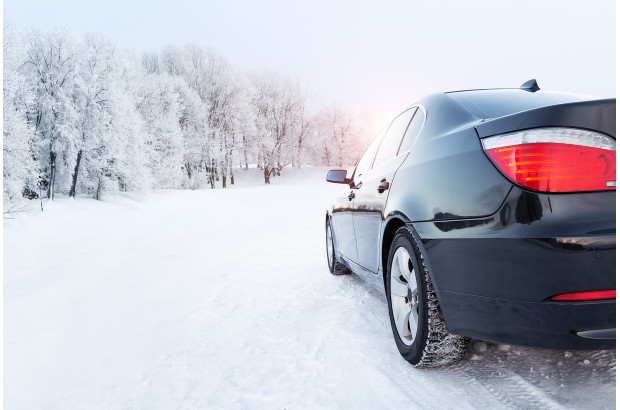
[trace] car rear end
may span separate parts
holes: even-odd
[[[615,186],[615,99],[589,100],[557,93],[548,93],[537,97],[529,90],[504,90],[494,105],[492,92],[479,98],[473,93],[450,96],[468,111],[482,120],[475,128],[487,158],[513,186],[500,208],[492,215],[466,221],[446,221],[419,225],[421,237],[441,238],[429,252],[440,295],[441,306],[451,332],[486,340],[557,349],[602,349],[615,347]],[[510,103],[503,99],[516,95],[525,110],[511,113]],[[456,227],[458,223],[467,224],[467,230]]]

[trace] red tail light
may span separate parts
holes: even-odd
[[[551,298],[551,300],[556,301],[586,301],[597,300],[616,299],[616,289],[612,290],[594,291],[571,293],[557,295]]]
[[[486,138],[482,140],[486,152],[501,171],[510,179],[522,187],[543,192],[569,192],[615,190],[616,180],[615,140],[602,134],[589,131],[566,128],[539,128]]]

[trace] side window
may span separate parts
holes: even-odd
[[[411,149],[415,142],[425,122],[425,113],[422,108],[418,108],[413,118],[408,127],[405,135],[402,141],[398,154],[403,153]]]
[[[371,168],[378,147],[388,127],[386,125],[373,140],[369,145],[364,153],[358,162],[355,171],[354,180],[356,180],[364,173]]]
[[[377,153],[373,167],[377,166],[396,156],[400,146],[404,134],[415,110],[415,108],[411,108],[396,117],[389,128]]]

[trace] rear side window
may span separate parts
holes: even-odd
[[[411,121],[403,139],[398,153],[399,155],[410,150],[415,142],[424,124],[425,120],[425,113],[422,108],[418,108],[415,113],[413,118]]]
[[[404,112],[394,119],[388,130],[378,151],[375,159],[373,167],[378,166],[397,155],[404,134],[411,120],[411,118],[416,108],[412,108]]]
[[[369,145],[364,153],[358,162],[355,170],[354,181],[358,178],[369,169],[371,168],[378,147],[387,129],[386,125],[373,140]]]

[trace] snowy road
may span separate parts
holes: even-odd
[[[64,199],[46,205],[45,213],[32,213],[4,222],[4,403],[6,409],[139,408],[480,408],[615,408],[615,352],[556,352],[479,343],[467,359],[452,366],[434,370],[417,370],[401,359],[392,339],[384,297],[354,276],[332,277],[327,271],[323,245],[324,207],[341,187],[322,183],[247,187],[222,190],[160,192],[137,198],[113,197],[102,203],[82,197],[75,201]]]

